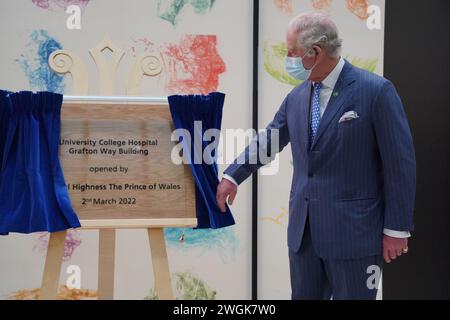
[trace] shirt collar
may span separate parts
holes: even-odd
[[[335,67],[329,74],[322,82],[323,87],[326,87],[333,90],[337,82],[345,64],[345,60],[341,57],[338,63]]]

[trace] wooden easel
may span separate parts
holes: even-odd
[[[155,228],[147,228],[149,241],[151,249],[151,255],[154,274],[156,294],[160,300],[173,300],[172,288],[169,265],[164,236],[163,228]],[[99,248],[98,283],[98,300],[112,300],[114,292],[114,277],[115,245],[115,229],[100,229]],[[63,231],[50,234],[50,238],[43,276],[40,300],[53,300],[57,299],[57,293],[64,250],[64,245],[67,231]],[[180,223],[179,227],[194,227],[193,223],[190,225]]]
[[[114,273],[116,229],[125,228],[147,228],[151,252],[155,283],[155,290],[159,299],[173,299],[168,259],[163,230],[164,227],[194,227],[198,225],[195,216],[195,199],[193,182],[191,178],[190,186],[187,191],[187,202],[186,211],[190,213],[187,218],[153,219],[81,220],[82,229],[99,229],[98,299],[113,299],[114,289]],[[100,94],[104,96],[113,96],[117,69],[125,51],[115,45],[106,37],[98,46],[89,51],[98,69],[100,81]],[[41,300],[56,300],[64,250],[64,245],[67,231],[63,231],[50,234],[48,249],[44,270],[41,291]],[[71,74],[73,81],[73,92],[81,98],[88,95],[88,74],[86,64],[75,54],[65,50],[57,50],[49,56],[49,65],[54,71],[60,74]],[[128,74],[126,85],[127,95],[134,96],[139,95],[141,81],[144,76],[155,76],[162,72],[162,64],[159,56],[147,55],[136,59]],[[104,49],[109,49],[112,53],[112,58],[108,61],[103,55]]]

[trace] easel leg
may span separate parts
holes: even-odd
[[[60,232],[50,233],[50,235],[47,254],[44,269],[40,298],[42,300],[56,300],[61,270],[62,261],[64,253],[64,247],[66,236],[66,231],[62,231]]]
[[[159,300],[173,300],[173,296],[171,282],[167,253],[165,244],[164,233],[162,228],[149,228],[148,231],[149,239],[151,250],[152,264],[153,264],[155,283],[155,290]]]
[[[99,254],[98,277],[98,300],[112,300],[114,292],[114,281],[115,259],[115,229],[99,229]]]

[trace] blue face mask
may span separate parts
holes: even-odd
[[[303,64],[303,58],[307,55],[309,51],[302,57],[289,57],[287,56],[285,60],[285,67],[288,74],[296,79],[301,80],[308,80],[313,70],[316,65],[313,66],[310,70],[306,70]]]

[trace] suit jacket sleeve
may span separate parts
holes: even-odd
[[[386,81],[383,85],[373,106],[373,113],[372,118],[382,164],[383,176],[383,188],[385,205],[384,220],[384,228],[393,230],[406,231],[411,231],[413,228],[413,215],[415,198],[416,182],[416,163],[412,136],[410,130],[404,109],[401,101],[393,85],[390,81]]]
[[[226,169],[224,173],[230,176],[240,185],[245,180],[253,173],[263,166],[274,160],[277,154],[282,151],[285,146],[289,143],[289,134],[286,116],[286,111],[289,95],[288,95],[283,102],[280,107],[274,118],[266,128],[254,138],[241,155],[239,155],[233,163]]]

